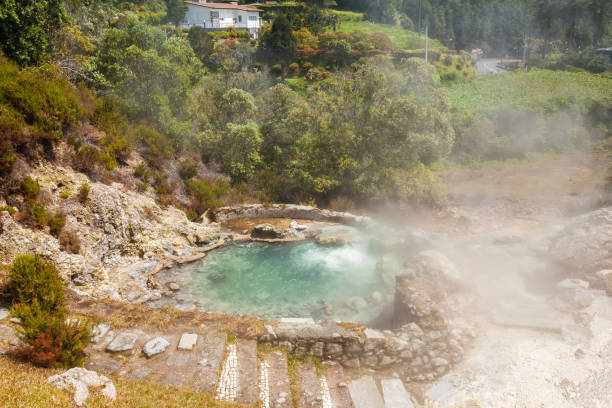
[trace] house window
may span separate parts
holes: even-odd
[[[242,17],[240,14],[238,17],[238,22],[242,22]]]
[[[211,19],[218,19],[219,17],[219,12],[217,11],[211,11],[210,14]]]
[[[258,16],[250,15],[249,17],[248,15],[248,20],[251,21],[258,21]]]

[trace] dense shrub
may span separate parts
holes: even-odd
[[[40,191],[40,186],[37,181],[33,179],[28,175],[21,183],[21,191],[25,198],[31,200],[35,199],[38,195]]]
[[[61,212],[59,212],[49,218],[48,224],[50,228],[50,233],[54,236],[58,238],[65,224],[65,215]]]
[[[17,351],[19,355],[35,364],[49,367],[69,367],[82,364],[85,355],[84,350],[92,337],[86,320],[66,318],[63,289],[61,281],[54,266],[38,257],[30,255],[21,255],[14,260],[9,271],[9,282],[7,290],[11,298],[11,314],[20,319],[20,326],[18,330],[18,336],[25,344],[18,347]]]
[[[185,182],[188,192],[191,198],[191,207],[188,215],[193,219],[198,217],[204,213],[207,209],[221,206],[223,197],[228,194],[230,187],[229,182],[225,180],[199,179],[190,179]]]
[[[90,185],[86,182],[83,182],[79,188],[78,197],[79,201],[84,204],[89,200],[89,193],[91,189]]]
[[[13,304],[20,304],[30,305],[36,303],[42,310],[50,312],[61,311],[64,298],[61,282],[54,266],[41,258],[37,256],[27,255],[21,255],[14,260],[9,270],[9,275],[10,281],[8,287],[8,291]]]
[[[81,106],[78,91],[67,81],[59,76],[57,69],[51,66],[45,66],[38,68],[20,69],[4,57],[0,55],[0,133],[2,137],[0,141],[0,172],[8,170],[15,161],[18,153],[33,157],[37,155],[51,153],[53,144],[61,138],[64,130],[75,125],[85,114]]]

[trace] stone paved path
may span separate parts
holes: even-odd
[[[142,380],[172,386],[188,386],[199,392],[211,394],[220,400],[256,405],[263,408],[413,408],[412,402],[400,379],[379,379],[372,375],[350,380],[346,375],[342,366],[334,362],[324,362],[324,375],[319,375],[313,362],[302,362],[297,364],[295,389],[291,385],[286,352],[281,350],[263,351],[259,353],[256,340],[237,339],[228,343],[226,335],[211,327],[200,326],[197,330],[191,329],[187,332],[169,334],[162,331],[122,330],[111,328],[87,349],[89,356],[88,368],[105,374],[118,376],[133,380]],[[144,347],[151,339],[168,346],[149,357],[144,352]]]

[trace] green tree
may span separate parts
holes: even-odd
[[[200,60],[204,60],[204,58],[209,56],[213,52],[214,48],[215,42],[211,35],[202,27],[198,26],[195,26],[189,29],[188,39],[195,54]]]
[[[262,39],[262,47],[268,60],[273,63],[280,63],[282,67],[282,78],[285,79],[287,68],[295,56],[297,47],[297,42],[292,27],[287,18],[284,14],[280,14],[275,18],[270,30],[265,32]]]
[[[235,124],[231,123],[227,125],[227,129],[222,140],[223,148],[224,152],[222,158],[223,167],[224,171],[230,175],[234,184],[245,180],[255,172],[256,168],[261,162],[259,151],[262,141],[258,126],[255,122],[250,121],[245,124]]]
[[[183,21],[188,8],[184,1],[185,0],[165,0],[167,9],[167,20],[172,23],[176,26],[182,21]]]
[[[65,23],[66,16],[62,0],[0,0],[0,47],[7,56],[21,65],[38,63],[46,54],[51,43],[51,38],[55,31]]]

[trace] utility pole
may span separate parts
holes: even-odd
[[[425,56],[426,64],[428,61],[428,23],[426,23],[425,28]]]
[[[419,0],[418,15],[418,32],[420,36],[421,30],[421,4],[422,0]]]
[[[525,31],[524,36],[524,42],[522,59],[523,65],[524,70],[526,67],[527,46],[527,36]]]

